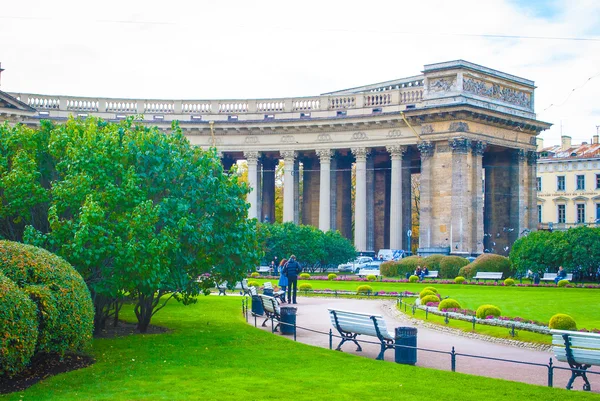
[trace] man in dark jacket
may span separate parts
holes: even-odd
[[[301,272],[301,268],[299,264],[296,260],[295,255],[291,255],[289,260],[286,264],[284,268],[284,272],[288,279],[288,287],[287,291],[288,295],[288,303],[296,304],[297,284],[298,276]]]

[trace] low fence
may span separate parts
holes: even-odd
[[[439,354],[448,355],[451,372],[456,372],[456,364],[458,358],[465,358],[487,360],[496,362],[500,362],[539,367],[544,369],[547,375],[547,387],[554,387],[554,371],[559,370],[581,373],[600,375],[600,372],[567,367],[555,366],[551,356],[547,364],[499,358],[456,352],[453,345],[450,351],[444,351],[406,345],[393,344],[394,352],[397,348],[406,349],[410,349]],[[342,337],[333,333],[332,329],[327,332],[312,329],[305,327],[299,326],[295,323],[291,324],[279,321],[279,325],[285,325],[290,326],[293,330],[293,340],[297,342],[297,331],[301,330],[323,335],[329,337],[329,349],[333,351],[333,342],[334,338],[342,339]],[[254,326],[258,327],[257,319],[260,317],[253,313],[248,307],[250,300],[249,296],[242,299],[242,313],[247,323],[250,317],[254,317]],[[381,346],[380,342],[358,339],[354,340],[363,344],[371,344]],[[271,331],[275,332],[275,324],[271,318]]]

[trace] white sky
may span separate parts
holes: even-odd
[[[539,119],[556,124],[542,135],[546,145],[558,143],[562,124],[562,133],[573,136],[573,142],[589,141],[600,121],[600,0],[518,0],[324,1],[210,1],[106,0],[92,3],[68,0],[4,1],[0,9],[0,61],[6,70],[2,75],[2,91],[108,97],[186,99],[261,98],[316,95],[325,92],[415,75],[421,72],[424,64],[462,59],[536,81],[535,106]],[[492,38],[479,35],[496,35],[585,38],[594,40],[549,40],[518,38]]]

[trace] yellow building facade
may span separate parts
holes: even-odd
[[[537,206],[539,229],[563,230],[580,225],[600,226],[600,146],[598,139],[598,135],[594,135],[590,143],[584,142],[578,145],[572,145],[570,136],[562,136],[560,145],[549,147],[543,147],[543,143],[538,137]]]

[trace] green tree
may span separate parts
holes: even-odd
[[[513,245],[509,256],[512,268],[520,274],[523,274],[530,270],[534,272],[543,271],[553,271],[557,269],[559,265],[563,265],[565,261],[570,259],[571,250],[565,232],[559,231],[550,232],[548,231],[536,231],[518,239]]]

